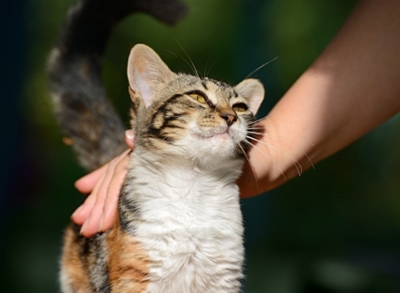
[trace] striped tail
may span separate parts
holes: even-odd
[[[174,24],[187,14],[187,6],[178,0],[81,0],[69,10],[67,21],[58,44],[50,54],[47,71],[50,82],[50,89],[57,119],[65,135],[72,144],[73,149],[77,154],[81,165],[89,171],[97,168],[122,152],[126,147],[124,141],[124,133],[125,127],[107,97],[102,82],[102,68],[101,61],[106,44],[113,27],[124,18],[135,12],[141,12],[149,14],[163,22],[170,25]]]

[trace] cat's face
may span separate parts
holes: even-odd
[[[217,164],[228,158],[240,156],[245,150],[246,146],[245,142],[250,123],[254,120],[253,112],[257,110],[262,100],[264,92],[261,84],[257,81],[252,79],[246,80],[235,87],[214,80],[188,75],[172,73],[151,49],[143,45],[138,45],[133,48],[128,66],[128,75],[130,82],[132,100],[134,104],[133,117],[137,143],[145,147],[160,150],[167,155],[180,156],[209,165]]]

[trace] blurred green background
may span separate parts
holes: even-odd
[[[344,150],[320,163],[316,167],[274,191],[258,197],[242,201],[246,228],[246,276],[244,292],[300,293],[306,292],[400,292],[400,116],[397,116]],[[3,0],[0,5],[1,37],[1,117],[0,246],[1,292],[59,292],[57,274],[62,232],[73,210],[83,198],[73,187],[73,182],[84,174],[69,148],[63,144],[51,110],[44,72],[46,57],[59,32],[71,0]],[[277,0],[262,1],[256,0],[188,0],[191,12],[187,18],[174,28],[169,28],[145,15],[134,15],[116,28],[106,52],[104,79],[109,95],[127,122],[129,102],[125,72],[125,64],[130,47],[136,42],[146,43],[155,49],[173,70],[191,72],[183,47],[194,63],[200,73],[235,84],[261,65],[275,58],[280,57],[253,75],[265,84],[267,95],[260,116],[264,116],[297,78],[323,49],[337,31],[357,1]]]

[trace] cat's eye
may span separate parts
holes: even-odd
[[[244,103],[236,103],[238,104],[234,104],[232,107],[232,109],[236,112],[244,112],[248,110],[248,106]]]
[[[190,97],[194,99],[200,103],[205,104],[206,102],[206,101],[205,97],[197,93],[193,93],[189,94]]]

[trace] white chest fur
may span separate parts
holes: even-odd
[[[136,161],[128,176],[132,179],[132,184],[126,187],[127,196],[133,196],[137,210],[132,232],[137,240],[141,243],[151,259],[149,292],[171,293],[212,292],[239,292],[242,273],[243,252],[242,237],[243,231],[239,200],[239,193],[235,182],[240,173],[241,167],[241,160],[236,160],[211,172],[195,170],[191,168],[173,167],[163,164],[159,166],[150,165],[142,160]]]

